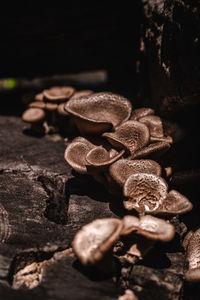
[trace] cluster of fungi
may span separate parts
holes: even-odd
[[[171,241],[176,233],[174,227],[168,220],[172,217],[192,211],[193,205],[186,197],[176,190],[168,190],[168,183],[170,173],[162,168],[158,161],[170,148],[184,136],[184,132],[179,125],[163,119],[155,115],[155,111],[151,108],[141,108],[133,109],[129,100],[122,96],[108,92],[94,93],[88,90],[76,92],[72,87],[54,87],[35,96],[35,100],[24,113],[22,117],[24,121],[34,124],[34,130],[44,129],[44,119],[48,121],[48,126],[53,125],[61,126],[63,132],[76,127],[79,136],[75,137],[67,147],[64,156],[68,164],[78,173],[91,175],[94,179],[104,185],[108,192],[114,196],[116,201],[120,201],[126,213],[122,219],[116,218],[99,218],[81,228],[76,234],[72,243],[73,251],[83,265],[97,268],[104,272],[115,272],[115,258],[117,242],[123,245],[123,259],[133,263],[142,258],[154,245],[156,241],[167,242]],[[189,266],[185,278],[190,282],[200,281],[200,230],[195,232],[189,232],[184,241],[183,246],[186,250]],[[42,115],[39,122],[39,117],[30,122],[30,115]],[[49,105],[55,108],[48,109]]]

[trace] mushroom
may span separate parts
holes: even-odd
[[[67,100],[74,94],[75,90],[73,87],[69,86],[54,86],[49,89],[45,89],[43,92],[43,95],[44,99],[50,102],[50,101],[59,102],[63,102]]]
[[[79,91],[76,91],[70,99],[71,100],[80,98],[90,95],[94,93],[92,90],[83,90]]]
[[[112,249],[114,242],[119,239],[123,224],[120,219],[112,218],[105,218],[103,219],[97,219],[86,225],[81,228],[76,234],[72,243],[72,247],[74,252],[82,264],[86,266],[92,265],[96,266],[105,272],[110,271],[109,267],[113,268]]]
[[[186,251],[188,263],[188,270],[185,275],[185,279],[189,282],[191,283],[200,282],[200,229],[199,229],[193,233],[189,239],[187,247],[187,251]]]
[[[128,154],[132,156],[140,149],[147,145],[149,142],[149,130],[146,125],[141,123],[137,121],[127,121],[122,124],[117,128],[115,132],[109,132],[103,133],[102,137],[103,136],[106,137],[110,144],[114,146],[115,148],[120,149],[125,149]]]
[[[109,168],[109,173],[112,179],[118,184],[122,187],[129,176],[135,173],[145,173],[154,174],[160,176],[161,174],[161,169],[160,165],[156,162],[152,160],[137,160],[119,159],[119,160],[112,164]]]
[[[123,201],[124,207],[128,210],[132,210],[134,209],[139,212],[153,211],[157,209],[163,202],[167,195],[168,187],[166,181],[161,177],[154,174],[142,173],[135,173],[128,177],[124,185],[123,190],[124,196],[128,198],[128,200]]]
[[[156,158],[162,156],[164,154],[170,149],[171,145],[169,143],[163,142],[158,142],[150,144],[149,145],[143,148],[136,151],[132,157],[132,159],[135,158],[133,159],[146,158],[144,157],[153,158],[151,159]]]
[[[126,289],[124,294],[123,295],[118,297],[118,300],[138,300],[138,298],[134,293],[132,290],[128,289]]]
[[[38,108],[45,109],[45,103],[41,101],[36,101],[29,103],[28,107],[31,108]]]
[[[44,97],[43,92],[39,92],[41,93],[36,94],[34,98],[35,101],[43,101],[44,99]]]
[[[46,104],[45,102],[46,117],[48,125],[56,125],[57,121],[57,112],[58,104],[54,103],[51,103],[47,102]]]
[[[133,110],[133,111],[131,115],[130,120],[134,120],[136,121],[143,117],[150,115],[154,115],[155,112],[154,109],[150,108],[140,108]]]
[[[23,121],[31,124],[31,129],[35,132],[39,134],[44,134],[45,130],[43,124],[45,117],[45,112],[43,109],[39,108],[28,108],[27,111],[26,109],[22,115],[22,119]]]
[[[71,134],[75,132],[76,130],[75,124],[74,123],[72,119],[70,114],[64,109],[65,105],[64,101],[63,103],[60,103],[57,108],[57,122],[61,133],[66,134]]]
[[[118,126],[123,122],[129,119],[131,112],[132,108],[131,104],[128,99],[116,94],[105,92],[100,93],[95,93],[88,96],[83,97],[74,99],[70,99],[66,104],[65,108],[68,112],[72,114],[75,120],[78,130],[83,134],[100,134]]]

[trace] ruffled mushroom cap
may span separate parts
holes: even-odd
[[[160,117],[153,115],[147,115],[149,116],[145,116],[141,118],[140,117],[138,121],[145,124],[149,129],[150,133],[151,136],[154,137],[162,138],[164,137],[164,133],[162,121]]]
[[[92,94],[88,96],[77,99],[70,99],[66,104],[65,109],[75,117],[75,121],[78,128],[81,133],[85,134],[99,134],[103,132],[108,131],[115,127],[119,125],[123,122],[129,119],[131,113],[132,107],[130,102],[125,98],[117,94],[109,93],[103,92],[105,93],[98,93]]]
[[[186,280],[189,282],[200,282],[200,229],[198,229],[198,230],[194,232],[190,239],[188,243],[187,249],[187,253],[188,266],[189,268],[185,275]]]
[[[26,109],[22,115],[22,120],[25,122],[30,123],[34,124],[32,123],[37,123],[43,121],[45,117],[45,113],[43,109],[39,108],[28,108],[27,111]]]
[[[173,225],[166,221],[149,215],[143,216],[139,218],[132,216],[127,215],[122,219],[124,226],[121,234],[124,235],[128,235],[132,233],[141,235],[149,239],[157,241],[167,242],[173,239],[173,238],[175,234],[175,230]]]
[[[41,101],[36,101],[29,103],[28,107],[31,108],[38,108],[45,109],[45,103]]]
[[[150,136],[149,135],[149,130],[146,125],[141,123],[137,121],[127,121],[122,124],[117,128],[115,132],[107,132],[102,135],[106,137],[111,145],[118,149],[125,149],[129,154],[134,155],[134,153],[148,144]]]
[[[182,245],[185,251],[187,251],[187,249],[189,242],[192,237],[194,233],[193,229],[192,231],[191,229],[186,235],[182,243]]]
[[[44,98],[48,100],[49,101],[54,101],[59,102],[67,100],[74,94],[75,90],[73,87],[67,86],[55,86],[45,90],[44,89],[43,94]]]
[[[36,94],[34,98],[35,101],[43,101],[44,100],[44,96],[42,91],[41,93]]]
[[[113,163],[117,160],[124,154],[124,150],[120,151],[119,153],[117,152],[116,151],[114,157],[112,151],[108,152],[106,149],[101,146],[99,146],[90,150],[86,156],[86,160],[89,165],[93,167],[105,167]]]
[[[102,260],[105,255],[112,247],[115,241],[120,237],[120,233],[123,225],[121,221],[117,219],[113,218],[106,218],[104,219],[99,219],[95,220],[88,224],[82,227],[76,234],[73,241],[72,246],[74,252],[80,261],[84,265],[93,265],[97,263]]]
[[[123,190],[124,196],[128,198],[128,200],[123,201],[124,207],[128,210],[135,210],[139,212],[144,212],[153,211],[157,209],[163,202],[167,195],[168,187],[166,181],[162,178],[154,174],[141,173],[131,174],[124,184]]]
[[[121,159],[113,163],[109,168],[109,173],[112,179],[116,182],[121,186],[123,186],[125,182],[128,178],[131,175],[135,173],[145,173],[154,174],[160,176],[161,174],[161,166],[156,162],[152,160],[135,160]]]
[[[133,110],[133,111],[131,115],[130,120],[136,120],[136,121],[143,117],[150,115],[154,115],[155,113],[154,109],[150,108],[140,108]]]
[[[76,91],[70,99],[71,100],[80,98],[90,95],[94,93],[92,90],[83,90],[79,91]]]
[[[73,169],[79,173],[84,174],[88,174],[86,165],[88,164],[86,160],[86,156],[90,150],[94,148],[94,145],[84,138],[82,137],[77,137],[79,138],[75,138],[68,146],[65,151],[64,156],[64,157],[67,162]]]
[[[161,205],[154,211],[149,211],[149,213],[151,213],[155,215],[170,216],[179,214],[184,214],[192,210],[193,206],[189,199],[182,195],[182,194],[175,190],[171,190],[166,197]]]
[[[64,109],[65,105],[65,103],[60,103],[57,108],[57,111],[60,116],[67,117],[71,115]]]
[[[135,152],[135,153],[132,158],[136,159],[148,157],[149,158],[156,158],[161,156],[167,152],[170,148],[172,146],[168,143],[164,142],[158,142],[150,144],[149,145]]]

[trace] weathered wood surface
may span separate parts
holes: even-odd
[[[192,226],[191,215],[179,219],[175,218],[171,221],[176,225],[177,234],[176,239],[167,245],[157,245],[142,262],[132,267],[128,264],[119,263],[119,273],[116,280],[97,274],[82,267],[73,254],[66,254],[64,250],[69,249],[74,235],[81,226],[99,217],[122,216],[124,213],[116,202],[102,187],[86,176],[81,176],[71,172],[71,168],[65,163],[63,156],[65,147],[64,140],[58,135],[54,135],[38,138],[24,134],[22,121],[17,117],[0,116],[0,153],[1,157],[0,164],[0,203],[1,235],[5,238],[0,244],[0,299],[59,299],[115,299],[128,287],[134,290],[141,300],[155,299],[168,299],[177,300],[181,299],[184,292],[184,278],[185,258],[183,250],[180,244],[181,236]],[[198,223],[198,210],[192,215],[193,223]],[[28,284],[29,288],[31,282],[37,284],[31,290],[22,285]],[[33,266],[40,266],[42,271],[35,270]],[[19,276],[20,271],[25,272],[23,276]],[[35,276],[33,281],[31,274]]]

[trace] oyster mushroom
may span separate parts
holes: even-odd
[[[133,110],[133,111],[131,115],[130,120],[134,120],[136,121],[143,117],[150,115],[154,115],[155,112],[154,109],[150,108],[140,108]]]
[[[106,218],[104,219],[97,219],[86,225],[81,228],[76,234],[72,243],[72,247],[74,252],[82,264],[87,266],[91,265],[95,265],[100,268],[105,272],[109,269],[109,265],[113,266],[112,253],[112,248],[115,241],[119,239],[123,224],[122,224],[121,220],[114,218]]]
[[[119,125],[129,119],[131,113],[132,107],[130,102],[125,98],[119,95],[111,93],[105,92],[100,93],[95,93],[88,96],[83,97],[76,99],[70,99],[66,104],[65,108],[68,112],[72,114],[75,120],[78,130],[83,134],[99,134],[110,130],[114,127],[120,126]]]
[[[188,242],[187,249],[187,253],[186,251],[188,263],[188,270],[185,275],[185,279],[189,282],[191,283],[200,282],[200,229],[199,229],[193,233],[190,238]]]
[[[39,108],[28,108],[27,111],[26,109],[22,115],[22,120],[27,123],[31,124],[31,129],[35,132],[39,134],[44,134],[45,132],[45,130],[43,124],[45,117],[45,112],[43,109]]]
[[[69,86],[54,86],[49,89],[45,89],[43,92],[43,96],[47,101],[62,102],[67,100],[74,94],[75,90],[73,87]]]
[[[120,149],[125,149],[128,153],[129,155],[133,156],[135,153],[137,151],[145,146],[149,143],[149,130],[147,126],[137,121],[127,121],[122,124],[117,128],[115,132],[107,132],[102,135],[106,137],[110,144],[114,146],[115,148]]]
[[[168,143],[164,142],[158,142],[150,144],[143,148],[135,152],[133,156],[131,157],[135,159],[144,158],[148,157],[149,158],[156,158],[161,156],[167,152],[170,148],[172,146]]]
[[[38,108],[45,109],[45,103],[41,101],[35,101],[30,103],[29,102],[28,108]]]
[[[43,101],[44,99],[44,97],[43,92],[39,92],[41,93],[36,94],[34,98],[35,101]]]
[[[156,162],[152,160],[135,160],[121,159],[113,163],[109,168],[109,173],[112,179],[118,184],[122,187],[129,176],[135,173],[147,173],[154,174],[160,176],[161,174],[161,169],[160,165]]]
[[[157,209],[163,202],[167,195],[168,190],[168,186],[165,180],[159,176],[154,174],[142,173],[135,173],[128,177],[124,185],[123,190],[124,196],[128,198],[128,200],[123,201],[124,207],[128,210],[132,210],[134,209],[139,212],[144,212],[153,211]]]

